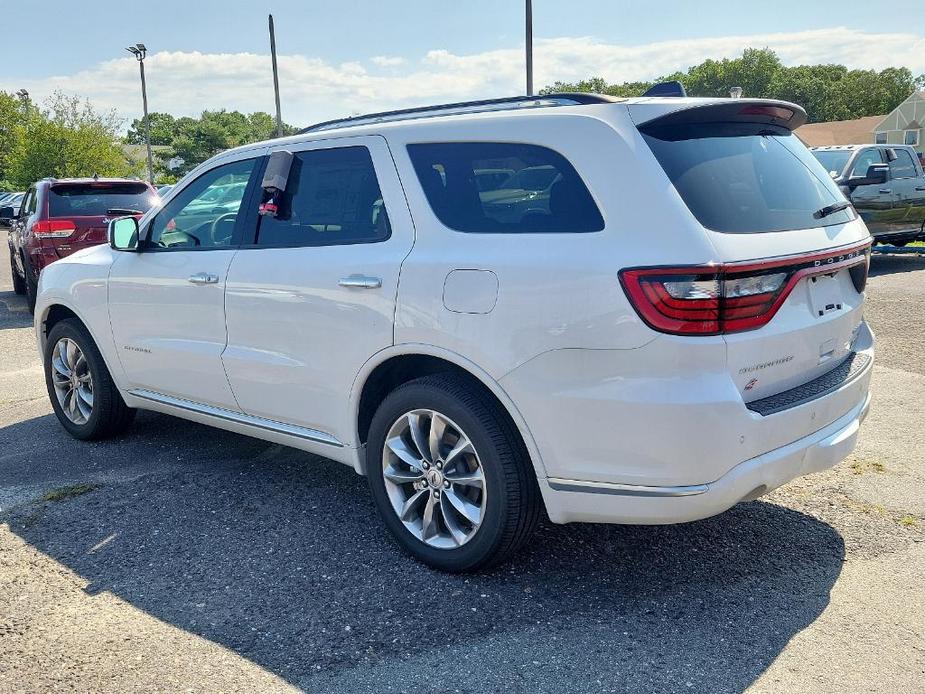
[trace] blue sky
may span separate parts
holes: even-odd
[[[56,89],[85,95],[102,108],[114,108],[127,117],[137,116],[137,70],[123,46],[142,40],[153,51],[148,66],[152,109],[193,114],[204,108],[272,109],[268,78],[266,13],[275,13],[281,62],[284,118],[297,123],[353,112],[447,99],[502,95],[522,90],[521,66],[523,3],[519,0],[411,0],[384,2],[361,0],[277,0],[273,2],[217,0],[68,1],[50,0],[40,3],[0,0],[3,40],[0,44],[0,89],[26,88],[39,99]],[[789,62],[843,62],[854,68],[906,65],[918,73],[925,72],[925,28],[921,24],[921,1],[893,0],[888,13],[860,0],[777,0],[771,4],[719,1],[606,2],[602,0],[534,0],[538,87],[555,80],[599,74],[611,80],[649,78],[712,57],[734,56],[748,45],[773,47]],[[35,25],[37,10],[42,16],[38,32],[23,29]]]

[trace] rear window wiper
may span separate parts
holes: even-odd
[[[844,201],[836,203],[826,206],[815,212],[813,216],[817,219],[821,219],[835,213],[842,211],[851,207],[851,203],[847,201]]]
[[[111,208],[107,210],[107,215],[143,215],[145,211],[128,208]]]

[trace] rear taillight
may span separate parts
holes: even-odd
[[[800,279],[813,274],[828,274],[848,267],[855,288],[861,293],[866,281],[870,243],[846,250],[752,263],[696,267],[638,268],[621,270],[620,279],[627,294],[640,317],[652,328],[665,333],[687,335],[716,335],[756,329],[768,323]]]
[[[32,230],[35,236],[43,238],[63,238],[68,237],[76,230],[76,226],[72,221],[66,220],[44,220],[33,223]]]

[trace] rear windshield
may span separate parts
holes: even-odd
[[[125,215],[145,212],[155,204],[157,197],[144,183],[101,183],[61,184],[51,187],[49,195],[49,217]]]
[[[825,169],[799,140],[787,130],[760,124],[721,124],[642,128],[644,138],[688,207],[702,225],[715,231],[731,233],[754,233],[804,229],[845,223],[855,218],[852,207],[823,216],[822,209],[846,199]]]
[[[844,170],[852,153],[853,152],[841,150],[812,150],[811,152],[822,165],[824,169],[832,175],[839,176]]]

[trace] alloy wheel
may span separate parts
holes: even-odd
[[[88,361],[78,344],[70,338],[61,338],[55,345],[51,355],[52,365],[52,381],[59,405],[67,418],[74,424],[82,425],[87,423],[93,411],[93,383]]]
[[[432,410],[412,410],[394,421],[386,437],[382,459],[382,471],[386,490],[393,509],[406,528],[419,540],[432,547],[443,549],[453,549],[461,546],[474,537],[484,518],[486,506],[486,481],[480,459],[470,439],[460,427],[443,414]]]

